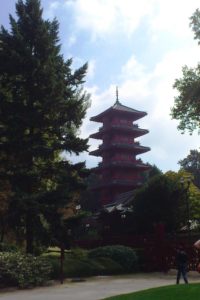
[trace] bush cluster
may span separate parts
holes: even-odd
[[[120,245],[116,245],[112,246],[106,246],[97,248],[90,251],[89,252],[89,257],[94,259],[101,258],[108,258],[114,261],[120,265],[123,269],[125,272],[129,272],[136,271],[138,266],[137,264],[138,262],[137,256],[135,252],[132,248]]]
[[[137,270],[137,257],[134,250],[128,247],[116,245],[118,246],[109,246],[101,247],[91,250],[75,249],[65,254],[64,265],[64,277],[79,277],[99,275],[109,275],[133,272]],[[37,257],[30,255],[25,255],[18,252],[0,252],[0,286],[17,286],[21,288],[25,288],[44,284],[48,279],[60,279],[60,253],[48,254],[44,254],[43,256]]]
[[[105,258],[91,259],[87,257],[83,259],[75,259],[67,257],[66,257],[64,261],[64,277],[85,277],[99,275],[107,275],[118,274],[123,273],[123,268],[116,262],[108,258]],[[58,279],[60,276],[60,260],[58,257],[52,256],[53,257],[49,257],[49,261],[51,262],[52,268],[51,278],[54,279]]]
[[[69,254],[65,255],[64,266],[64,277],[78,277],[98,275],[106,275],[119,274],[133,272],[137,270],[137,257],[134,250],[128,247],[120,246],[107,246],[105,247],[100,247],[89,251],[81,249],[76,249],[72,250]],[[53,256],[49,256],[52,266],[52,275],[51,275],[53,279],[58,279],[60,272],[60,261],[59,257]]]
[[[18,252],[14,253],[10,252],[2,252],[0,255],[0,286],[17,286],[21,288],[25,288],[44,284],[49,278],[51,271],[51,265],[46,258],[42,257],[35,257],[31,255],[24,255]]]
[[[10,244],[2,242],[0,244],[0,252],[17,252],[18,250],[17,246],[13,244]]]

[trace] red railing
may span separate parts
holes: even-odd
[[[189,264],[188,266],[190,270],[196,270],[197,265],[200,260],[200,252],[193,247],[193,242],[188,245],[187,239],[179,238],[175,240],[169,238],[161,239],[155,236],[133,235],[122,235],[120,236],[105,236],[104,238],[96,240],[88,240],[76,241],[75,243],[77,246],[89,249],[107,245],[121,245],[128,246],[134,248],[138,252],[140,259],[140,266],[142,270],[147,272],[158,271],[168,271],[169,269],[176,268],[176,264],[175,260],[177,247],[181,244],[184,248],[189,258]]]

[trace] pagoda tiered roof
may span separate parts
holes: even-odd
[[[149,165],[143,163],[140,159],[136,159],[136,155],[144,153],[150,150],[150,148],[143,146],[135,139],[140,136],[147,134],[148,130],[139,128],[135,121],[147,115],[146,112],[136,110],[121,104],[118,99],[118,89],[117,91],[115,104],[103,112],[91,118],[90,120],[103,123],[103,126],[99,128],[99,131],[90,135],[90,138],[98,139],[102,140],[102,144],[97,149],[90,152],[91,155],[102,157],[102,161],[94,170],[97,175],[98,173],[98,182],[91,188],[100,191],[101,203],[104,205],[112,202],[116,196],[116,195],[136,189],[141,186],[143,181],[141,173],[149,169]]]
[[[108,180],[101,180],[98,184],[93,186],[92,189],[98,189],[104,187],[117,187],[122,186],[126,187],[137,188],[141,186],[142,184],[142,182],[137,180],[133,181],[134,180],[122,179],[112,179]]]
[[[94,168],[94,171],[100,171],[104,169],[115,168],[127,168],[136,169],[140,169],[145,171],[145,170],[149,169],[149,165],[145,164],[139,159],[134,161],[126,160],[114,160],[107,163],[100,162],[98,165],[98,167]]]
[[[103,210],[108,212],[112,212],[116,210],[122,212],[120,213],[127,212],[132,212],[132,205],[131,205],[133,202],[135,194],[135,192],[134,190],[130,190],[130,191],[123,193],[119,194],[114,198],[113,202],[112,202],[108,204],[103,206]]]
[[[120,124],[111,124],[108,126],[101,126],[103,127],[99,128],[99,131],[90,135],[90,138],[98,139],[102,139],[103,135],[106,133],[113,131],[120,132],[124,132],[129,134],[130,136],[137,137],[144,135],[150,132],[148,131],[150,130],[144,129],[139,128],[137,124],[133,124],[132,126]]]
[[[127,116],[130,116],[134,121],[143,117],[147,115],[147,113],[145,112],[136,110],[121,104],[118,100],[117,100],[114,105],[109,108],[103,112],[97,115],[90,118],[91,121],[99,122],[103,122],[103,117],[107,115],[107,116],[113,113],[116,114],[123,114]]]
[[[132,144],[130,144],[119,142],[114,142],[110,143],[105,145],[105,144],[100,145],[98,149],[90,152],[91,155],[97,156],[101,156],[104,151],[115,150],[131,151],[132,153],[139,154],[144,153],[151,150],[150,149],[149,147],[142,146],[138,143],[140,142],[136,142]]]

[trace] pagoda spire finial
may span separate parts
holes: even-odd
[[[118,86],[116,86],[116,104],[119,103],[119,97],[118,90]]]

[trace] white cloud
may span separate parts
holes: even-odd
[[[151,17],[151,25],[150,29],[154,32],[164,32],[164,31],[172,33],[185,38],[192,35],[188,25],[189,23],[189,18],[199,6],[199,1],[197,0],[184,1],[180,0],[170,0],[166,1],[160,0],[155,0],[154,4],[155,6],[154,13]]]
[[[158,36],[156,35],[161,32],[172,32],[179,35],[186,36],[191,35],[191,32],[188,27],[189,22],[189,18],[197,7],[200,5],[198,0],[183,1],[181,0],[170,0],[166,1],[160,0],[84,0],[68,1],[70,0],[64,2],[65,7],[69,10],[69,7],[73,8],[77,30],[86,30],[90,32],[93,38],[104,37],[108,34],[116,35],[122,33],[129,36],[138,28],[142,21],[146,21],[148,25],[150,34],[152,35],[152,39],[156,40]]]
[[[102,37],[106,34],[124,32],[129,35],[137,28],[141,21],[143,17],[151,13],[153,0],[141,0],[139,1],[133,0],[82,0],[78,0],[70,3],[72,5],[73,3],[74,12],[76,23],[77,28],[83,30],[81,29],[89,30],[92,34],[93,38],[100,36]],[[67,0],[66,5],[68,9],[69,3]]]
[[[69,38],[68,41],[67,46],[70,47],[74,45],[77,41],[77,39],[75,35],[76,34],[72,34]]]
[[[52,19],[55,17],[56,11],[60,8],[61,4],[59,0],[55,0],[55,1],[50,2],[48,9],[45,10],[44,14],[45,18]]]
[[[188,154],[190,149],[197,149],[199,145],[199,138],[195,133],[193,137],[186,134],[182,135],[177,129],[177,122],[171,120],[170,112],[176,92],[172,87],[175,79],[181,77],[181,70],[183,65],[196,66],[199,55],[199,48],[193,38],[193,34],[189,26],[189,18],[199,5],[199,1],[195,0],[186,1],[178,0],[170,0],[166,1],[160,0],[74,0],[66,1],[53,1],[50,12],[53,14],[59,8],[58,4],[69,9],[75,23],[71,24],[74,32],[69,39],[69,46],[79,42],[76,38],[82,30],[90,34],[93,39],[103,38],[107,47],[106,51],[113,51],[113,49],[108,50],[108,40],[112,45],[112,41],[119,41],[114,51],[123,51],[123,47],[127,47],[126,37],[130,47],[130,37],[135,38],[134,34],[137,29],[137,37],[145,37],[145,49],[138,38],[138,43],[134,43],[135,50],[130,56],[130,48],[126,63],[122,66],[118,76],[119,94],[120,101],[125,105],[148,112],[148,116],[138,121],[139,126],[150,130],[149,134],[140,138],[142,144],[149,146],[153,149],[148,153],[141,155],[142,160],[156,164],[164,170],[177,168],[176,163]],[[89,121],[90,117],[98,114],[115,103],[115,87],[111,81],[107,83],[107,87],[103,90],[98,82],[98,56],[100,52],[92,47],[93,53],[91,53],[90,44],[87,40],[88,51],[91,58],[89,65],[88,77],[90,86],[86,88],[92,95],[92,103],[81,130],[83,137],[88,137],[91,133],[96,132],[101,124]],[[159,57],[153,57],[151,64],[145,65],[141,58],[148,56],[149,47],[154,47]],[[87,159],[88,166],[95,166],[100,159],[91,157],[84,153],[80,158]],[[75,67],[81,65],[86,61],[79,52],[74,61]],[[90,139],[90,150],[95,149],[100,142]],[[105,65],[105,70],[111,72],[112,65]],[[124,46],[119,44],[123,33]],[[105,55],[103,46],[101,56]],[[163,46],[160,41],[166,41]],[[92,85],[92,78],[96,80]],[[168,37],[171,44],[168,45]],[[140,52],[144,55],[139,56]],[[158,48],[162,48],[162,52]]]
[[[122,75],[121,73],[122,78],[128,78],[139,77],[141,78],[144,74],[145,70],[145,66],[137,61],[136,58],[137,57],[133,54],[130,58],[126,63],[123,67],[122,65],[122,71],[121,69]]]
[[[181,70],[183,65],[187,64],[194,67],[197,63],[197,59],[199,52],[198,46],[189,45],[184,48],[172,51],[165,54],[161,60],[157,62],[152,70],[147,72],[144,66],[136,60],[136,58],[133,54],[122,68],[120,77],[122,82],[119,86],[119,96],[121,103],[139,110],[144,110],[148,112],[148,116],[138,121],[139,126],[150,130],[149,134],[140,138],[141,144],[149,146],[153,149],[150,152],[141,156],[143,160],[162,167],[164,171],[171,169],[178,169],[177,162],[188,154],[190,149],[197,149],[199,145],[199,136],[195,133],[192,137],[188,134],[182,135],[177,129],[178,121],[171,120],[170,113],[170,109],[173,105],[174,97],[176,93],[172,86],[175,79],[181,77]],[[92,96],[93,101],[89,116],[95,115],[101,112],[113,104],[115,99],[115,87],[111,84],[108,89],[101,93],[96,88]],[[87,125],[88,135],[98,130],[98,126]],[[93,140],[90,140],[92,150],[97,147]],[[89,124],[87,119],[87,124]]]
[[[199,5],[199,1],[197,0],[184,1],[180,0],[169,0],[167,1],[159,0],[81,0],[53,0],[45,12],[45,16],[51,19],[65,9],[73,15],[75,23],[74,22],[75,30],[85,30],[91,33],[92,38],[95,39],[98,37],[104,38],[109,34],[117,37],[121,32],[127,36],[130,37],[141,24],[143,21],[147,21],[149,33],[151,36],[152,40],[156,41],[160,33],[167,32],[179,35],[185,38],[192,35],[191,31],[188,26],[189,22],[189,18]]]
[[[93,78],[95,73],[96,61],[93,59],[91,59],[88,64],[88,66],[87,79],[92,79]]]

